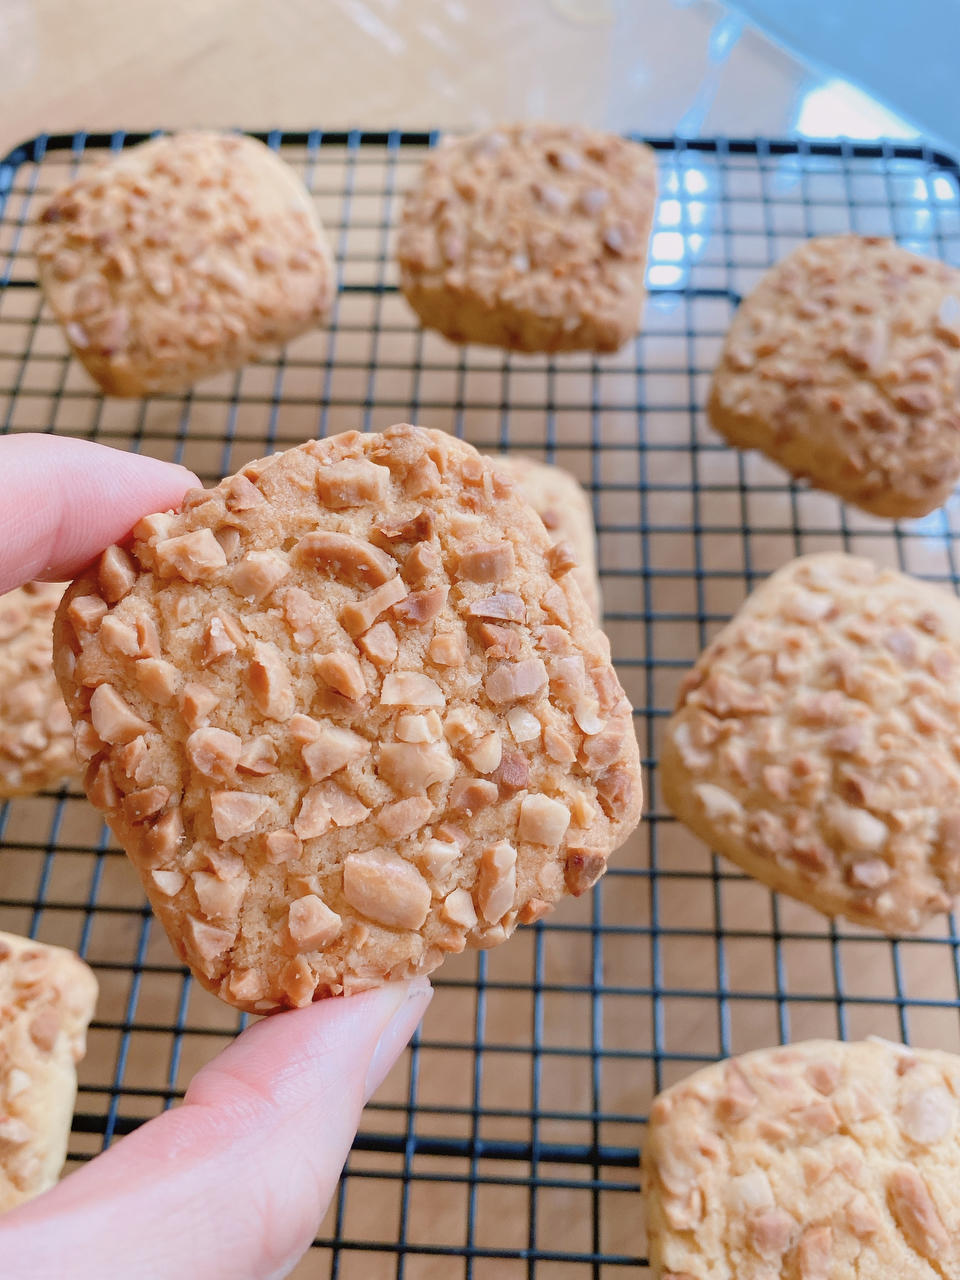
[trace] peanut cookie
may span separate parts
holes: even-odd
[[[848,235],[811,239],[770,270],[742,304],[733,320],[713,381],[708,410],[712,425],[728,442],[742,448],[756,448],[794,474],[879,516],[918,517],[945,503],[960,475],[960,270],[910,253],[888,240]]]
[[[58,614],[54,659],[87,768],[86,788],[140,871],[148,894],[175,947],[207,987],[239,1007],[261,1011],[352,991],[436,968],[445,953],[492,946],[548,910],[565,892],[580,893],[592,884],[639,819],[641,777],[630,708],[609,661],[609,650],[569,572],[571,563],[512,485],[471,447],[444,433],[397,425],[381,435],[343,434],[252,463],[211,490],[188,493],[181,515],[150,516],[137,526],[129,549],[114,547],[68,590]]]
[[[650,1261],[654,1276],[669,1280],[923,1280],[960,1277],[960,1103],[960,1057],[871,1039],[860,1043],[810,1041],[783,1048],[761,1050],[709,1066],[661,1093],[652,1106],[644,1157]]]
[[[97,984],[91,969],[71,951],[0,932],[0,1212],[48,1189],[57,1181],[66,1153],[76,1091],[76,1064],[85,1054],[86,1033],[97,998]]]
[[[615,351],[639,331],[644,294],[645,261],[656,196],[656,163],[651,149],[613,135],[571,126],[525,123],[448,141],[430,154],[403,207],[397,244],[401,289],[422,323],[456,342],[479,342],[522,351]]]
[[[534,508],[550,534],[559,543],[565,543],[577,561],[571,572],[595,618],[600,620],[602,613],[596,554],[596,538],[590,501],[582,487],[570,473],[560,467],[544,463],[522,455],[498,455],[493,460],[498,470],[512,477],[519,486],[523,495]]]
[[[262,358],[270,346],[285,342],[320,323],[333,299],[335,280],[330,250],[309,195],[295,172],[264,144],[247,137],[209,133],[187,133],[151,140],[96,166],[56,195],[42,213],[36,248],[40,285],[75,354],[106,393],[123,397],[184,390],[203,377]]]
[[[934,914],[948,911],[960,885],[960,604],[951,592],[844,554],[819,554],[792,561],[759,587],[703,654],[681,687],[677,711],[666,728],[661,758],[662,793],[672,811],[698,835],[754,877],[823,911],[892,933],[919,929]]]
[[[0,596],[0,798],[34,792],[80,773],[74,751],[70,719],[54,677],[52,661],[52,629],[54,614],[64,590],[64,584],[33,583]]]

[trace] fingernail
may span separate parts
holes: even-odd
[[[369,1064],[364,1087],[364,1103],[368,1100],[380,1086],[408,1042],[424,1014],[433,996],[433,990],[427,978],[416,978],[407,985],[405,997],[380,1035]]]

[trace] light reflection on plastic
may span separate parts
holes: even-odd
[[[657,209],[655,230],[650,247],[650,264],[646,275],[649,288],[671,290],[683,287],[689,278],[692,263],[704,250],[707,239],[710,206],[703,200],[689,199],[690,196],[702,196],[709,191],[710,181],[708,173],[696,167],[669,170],[661,175],[662,198]]]
[[[917,131],[903,119],[888,110],[869,95],[842,79],[832,79],[802,95],[800,101],[795,129],[801,135],[813,138],[843,137],[867,140],[882,138],[915,138],[919,136]]]
[[[681,268],[677,266],[653,265],[648,269],[647,278],[649,286],[663,288],[672,288],[680,285],[687,273]]]

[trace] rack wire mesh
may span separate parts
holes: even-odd
[[[453,957],[435,977],[436,999],[411,1050],[368,1108],[335,1202],[296,1277],[411,1280],[611,1277],[646,1268],[637,1165],[653,1093],[715,1057],[794,1038],[875,1034],[960,1050],[960,941],[953,916],[898,942],[824,917],[761,887],[712,855],[663,811],[656,780],[657,738],[684,670],[760,578],[797,553],[842,547],[958,587],[956,504],[916,522],[879,521],[791,483],[765,460],[723,447],[702,414],[709,377],[734,307],[765,268],[810,235],[850,230],[895,236],[905,246],[960,265],[960,171],[950,158],[920,145],[656,138],[661,196],[652,244],[645,332],[617,356],[549,359],[455,346],[419,329],[395,288],[391,240],[398,200],[436,134],[312,132],[260,134],[302,173],[337,249],[341,287],[330,328],[295,341],[275,360],[206,381],[186,395],[138,401],[105,400],[91,387],[40,298],[28,246],[41,200],[92,161],[142,139],[130,134],[42,136],[16,149],[0,166],[0,432],[53,431],[182,461],[209,481],[271,450],[317,435],[408,420],[457,432],[485,451],[518,450],[561,463],[579,477],[594,502],[608,635],[633,705],[648,785],[647,818],[597,889],[493,952]],[[96,969],[102,993],[81,1080],[69,1158],[79,1163],[176,1101],[194,1072],[236,1033],[244,1019],[193,984],[152,919],[134,873],[76,787],[0,804],[0,926],[76,948]]]

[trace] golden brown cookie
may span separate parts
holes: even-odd
[[[767,272],[736,313],[714,376],[708,409],[711,424],[731,445],[758,449],[794,475],[880,516],[918,517],[945,503],[960,475],[960,271],[941,262],[914,255],[888,240],[847,235],[810,239]]]
[[[705,1068],[663,1092],[653,1104],[644,1152],[644,1167],[650,1261],[654,1277],[671,1280],[943,1280],[960,1277],[960,1103],[960,1057],[873,1040],[856,1043],[812,1041],[749,1053]]]
[[[401,289],[422,323],[456,342],[486,343],[523,351],[615,351],[638,332],[641,320],[647,247],[656,199],[656,165],[653,152],[644,145],[581,127],[550,124],[516,124],[448,141],[430,153],[402,208],[397,244]]]
[[[148,141],[92,168],[54,197],[41,214],[36,250],[41,287],[75,354],[107,394],[126,396],[179,391],[208,375],[262,358],[268,350],[319,324],[331,304],[336,284],[330,250],[312,201],[299,177],[279,156],[253,138],[215,133],[184,133]]]
[[[212,490],[188,493],[182,514],[150,516],[136,527],[130,549],[112,548],[65,595],[56,628],[56,668],[77,729],[78,754],[88,762],[86,788],[140,871],[148,894],[174,945],[206,986],[240,1007],[262,1012],[433,970],[447,953],[499,943],[520,923],[536,920],[562,896],[589,888],[638,821],[641,795],[638,752],[628,703],[610,664],[608,646],[537,514],[474,448],[442,432],[399,425],[380,435],[351,433],[307,444],[247,466]]]
[[[493,460],[498,469],[511,477],[534,508],[555,541],[565,543],[575,557],[576,563],[571,571],[596,619],[601,620],[602,612],[596,553],[596,537],[590,500],[581,485],[569,472],[558,466],[544,463],[523,455],[496,455]]]
[[[0,1212],[5,1210],[55,1185],[65,1158],[77,1086],[76,1065],[85,1053],[87,1027],[93,1015],[98,987],[91,969],[71,951],[0,932]]]
[[[63,584],[35,583],[0,595],[0,798],[29,793],[47,788],[80,773],[74,751],[70,719],[54,677],[52,661],[52,628],[55,611],[65,588]]]
[[[824,912],[892,933],[917,930],[936,914],[948,911],[960,887],[960,601],[952,593],[857,557],[828,553],[795,559],[759,587],[703,654],[681,687],[677,711],[666,728],[660,762],[663,795],[670,809],[701,838],[759,880]]]

